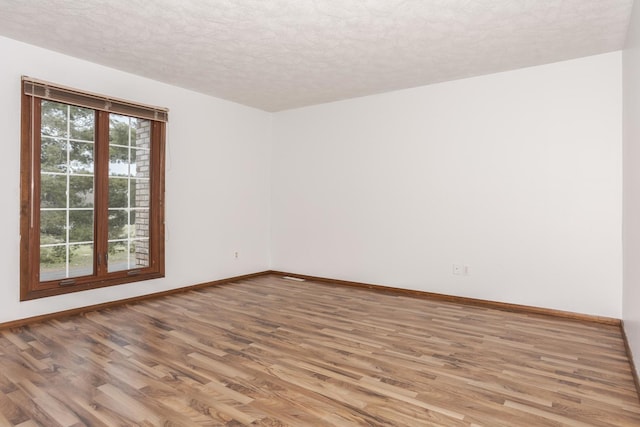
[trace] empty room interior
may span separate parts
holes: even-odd
[[[253,1],[0,0],[0,110],[3,150],[0,252],[5,277],[0,283],[0,426],[505,426],[640,426],[640,2],[632,0],[559,0],[541,1],[297,0]]]

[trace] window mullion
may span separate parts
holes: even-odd
[[[131,144],[131,132],[132,134],[131,125],[131,119],[130,117],[128,122],[127,143],[127,153],[129,166],[128,169],[127,180],[126,217],[127,217],[126,221],[127,225],[130,224],[130,219],[132,214],[131,209],[131,189],[132,185],[131,174],[132,149]],[[127,269],[130,269],[132,265],[131,260],[131,230],[127,227],[127,245],[126,249],[127,255]]]
[[[95,157],[94,162],[95,186],[94,214],[95,228],[95,258],[96,272],[97,276],[105,276],[108,272],[107,264],[108,242],[108,201],[109,195],[108,180],[109,158],[109,114],[101,111],[96,111]]]
[[[71,171],[69,166],[70,164],[71,141],[70,143],[71,127],[70,123],[71,121],[70,106],[66,106],[66,135],[65,139],[66,155],[66,162],[67,166],[66,171],[66,198],[65,221],[65,277],[70,278],[70,263],[71,259],[70,254],[70,183],[70,175]]]
[[[28,234],[32,242],[29,248],[29,257],[32,264],[29,272],[30,280],[34,283],[38,283],[40,279],[40,256],[41,252],[40,245],[41,241],[40,236],[40,215],[41,203],[40,197],[41,191],[41,136],[40,132],[41,124],[41,101],[31,98],[30,101],[32,117],[31,118],[31,133],[30,137],[31,143],[32,170],[30,171],[31,179],[31,192],[30,196],[31,212],[31,223]]]

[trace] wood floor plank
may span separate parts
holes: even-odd
[[[640,407],[619,327],[412,297],[324,283],[292,281],[273,275],[245,279],[223,286],[207,288],[0,331],[0,426],[271,426],[373,426],[498,427],[563,426],[621,427],[640,426]]]

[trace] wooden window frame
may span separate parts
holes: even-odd
[[[20,257],[20,297],[21,301],[146,280],[161,278],[165,276],[164,218],[166,119],[166,108],[162,120],[156,120],[129,113],[124,115],[142,118],[151,122],[151,154],[149,224],[149,266],[113,272],[109,272],[106,258],[108,243],[108,169],[109,147],[109,111],[95,109],[95,159],[94,184],[95,188],[94,213],[94,250],[92,275],[40,282],[40,189],[41,103],[46,97],[26,93],[24,82],[21,94],[21,152]],[[71,105],[79,105],[70,102],[56,101]],[[138,105],[124,101],[129,105]]]

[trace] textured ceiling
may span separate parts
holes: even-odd
[[[569,59],[622,49],[633,0],[171,0],[0,0],[0,35],[182,87],[269,111],[275,111]]]

